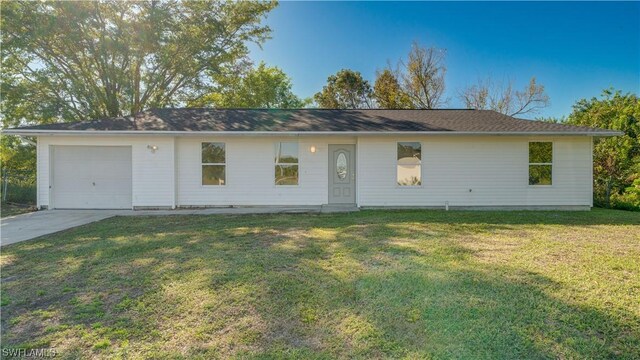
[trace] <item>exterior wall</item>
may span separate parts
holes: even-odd
[[[415,137],[403,136],[361,136],[357,138],[345,136],[294,136],[272,137],[259,136],[197,137],[137,136],[42,136],[38,138],[38,206],[49,206],[50,147],[54,145],[127,145],[132,147],[132,207],[145,207],[260,205],[320,205],[328,203],[328,144],[356,144],[356,201],[359,206],[407,206],[444,207],[446,201],[451,206],[592,206],[592,137],[584,137],[430,136]],[[401,187],[396,185],[396,141],[420,141],[422,145],[422,185],[417,187]],[[528,141],[554,141],[553,170],[553,186],[528,186]],[[275,186],[274,181],[274,142],[299,142],[299,186]],[[201,142],[226,143],[226,186],[201,186]],[[158,145],[158,150],[152,154],[147,145]],[[315,146],[317,151],[311,154],[310,147]]]
[[[176,138],[177,160],[177,206],[269,205],[319,205],[326,204],[328,200],[328,144],[355,144],[356,138],[335,136],[327,137],[298,137],[294,136],[284,137],[232,136],[230,137],[184,137]],[[226,150],[226,186],[202,186],[201,181],[201,142],[224,142]],[[275,172],[274,161],[274,143],[279,142],[299,142],[299,184],[295,186],[275,186],[274,181]],[[316,147],[316,152],[311,154],[310,147]]]
[[[592,176],[591,137],[482,137],[432,136],[428,137],[360,137],[358,142],[359,176],[359,206],[431,206],[444,207],[446,201],[451,206],[540,206],[571,205],[592,206]],[[422,145],[422,185],[414,187],[396,186],[396,141],[420,141]],[[553,141],[553,181],[551,186],[528,186],[528,141]]]
[[[174,164],[174,141],[172,137],[138,136],[91,136],[87,137],[77,136],[39,136],[38,140],[37,153],[38,207],[50,206],[49,186],[50,174],[50,147],[57,145],[98,145],[107,146],[124,145],[132,147],[132,207],[175,207]],[[148,144],[158,146],[158,150],[153,153],[147,148]]]

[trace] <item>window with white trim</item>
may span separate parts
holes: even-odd
[[[203,142],[201,148],[201,153],[202,185],[226,185],[226,159],[225,144],[216,142]]]
[[[421,142],[397,142],[397,186],[421,186]]]
[[[553,157],[553,142],[529,142],[529,185],[552,185]]]
[[[279,142],[275,144],[275,185],[279,186],[284,185],[298,185],[299,177],[298,142]]]

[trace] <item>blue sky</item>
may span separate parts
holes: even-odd
[[[456,97],[460,88],[489,77],[498,81],[512,80],[517,88],[524,87],[532,75],[546,88],[552,104],[537,116],[560,116],[569,114],[573,103],[580,98],[598,96],[604,88],[613,87],[625,91],[640,92],[640,2],[605,3],[597,2],[290,2],[282,2],[269,15],[266,22],[274,31],[262,48],[252,47],[251,56],[254,61],[264,60],[268,65],[281,67],[293,80],[294,90],[299,96],[308,97],[321,89],[328,76],[343,68],[357,70],[373,83],[375,71],[406,56],[414,39],[428,46],[436,46],[447,50],[447,96],[450,100],[447,107],[455,108],[464,106]]]

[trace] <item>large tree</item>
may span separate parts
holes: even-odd
[[[411,101],[406,93],[402,89],[396,73],[388,68],[377,72],[374,87],[374,92],[373,94],[377,104],[380,108],[389,109],[402,109],[411,108]]]
[[[397,71],[393,71],[389,68],[377,72],[373,91],[368,81],[363,78],[360,72],[344,69],[328,78],[327,83],[322,90],[314,95],[314,99],[319,106],[325,108],[370,108],[374,106],[391,109],[409,108],[414,109],[436,109],[446,104],[447,100],[444,96],[446,67],[445,62],[446,50],[434,47],[425,47],[416,42],[414,42],[406,59],[400,60]]]
[[[249,66],[245,69],[234,66],[222,72],[217,72],[212,75],[215,85],[211,92],[189,103],[190,106],[206,106],[234,108],[279,108],[283,109],[302,108],[308,105],[311,101],[310,99],[304,100],[293,94],[291,80],[279,67],[269,67],[262,61],[257,67]]]
[[[314,95],[314,99],[320,108],[340,109],[352,109],[371,108],[373,103],[372,98],[373,93],[369,82],[363,78],[360,72],[355,71],[348,69],[342,69],[337,73],[328,77],[327,83],[322,90]]]
[[[433,47],[425,47],[416,42],[414,42],[406,60],[401,62],[401,73],[400,78],[403,92],[407,95],[411,103],[411,108],[424,109],[435,109],[441,107],[447,103],[447,99],[444,97],[445,87],[445,76],[447,68],[445,63],[446,53],[444,49]]]
[[[545,91],[544,86],[536,82],[536,78],[532,77],[527,85],[521,91],[515,90],[511,81],[508,81],[506,87],[491,80],[479,81],[477,85],[468,86],[459,93],[459,97],[465,104],[466,108],[479,109],[487,109],[496,111],[511,116],[534,114],[538,112],[549,104],[549,98]]]
[[[264,16],[275,6],[275,2],[166,1],[21,2],[3,2],[1,18],[2,44],[2,101],[4,125],[28,122],[66,121],[127,115],[148,108],[180,104],[205,92],[209,86],[207,72],[213,72],[246,56],[248,42],[261,43],[269,36],[269,28],[261,23]]]
[[[600,98],[583,99],[578,101],[573,107],[573,111],[565,122],[569,124],[596,127],[619,130],[625,133],[621,136],[602,138],[596,138],[594,145],[594,195],[597,203],[609,207],[613,201],[626,203],[625,207],[634,207],[640,210],[640,198],[638,194],[640,190],[637,186],[640,178],[640,98],[635,94],[623,94],[619,91],[605,90]]]

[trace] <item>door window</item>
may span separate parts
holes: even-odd
[[[339,179],[343,180],[346,178],[348,171],[348,166],[346,157],[344,153],[340,153],[337,158],[336,163],[336,172]]]

